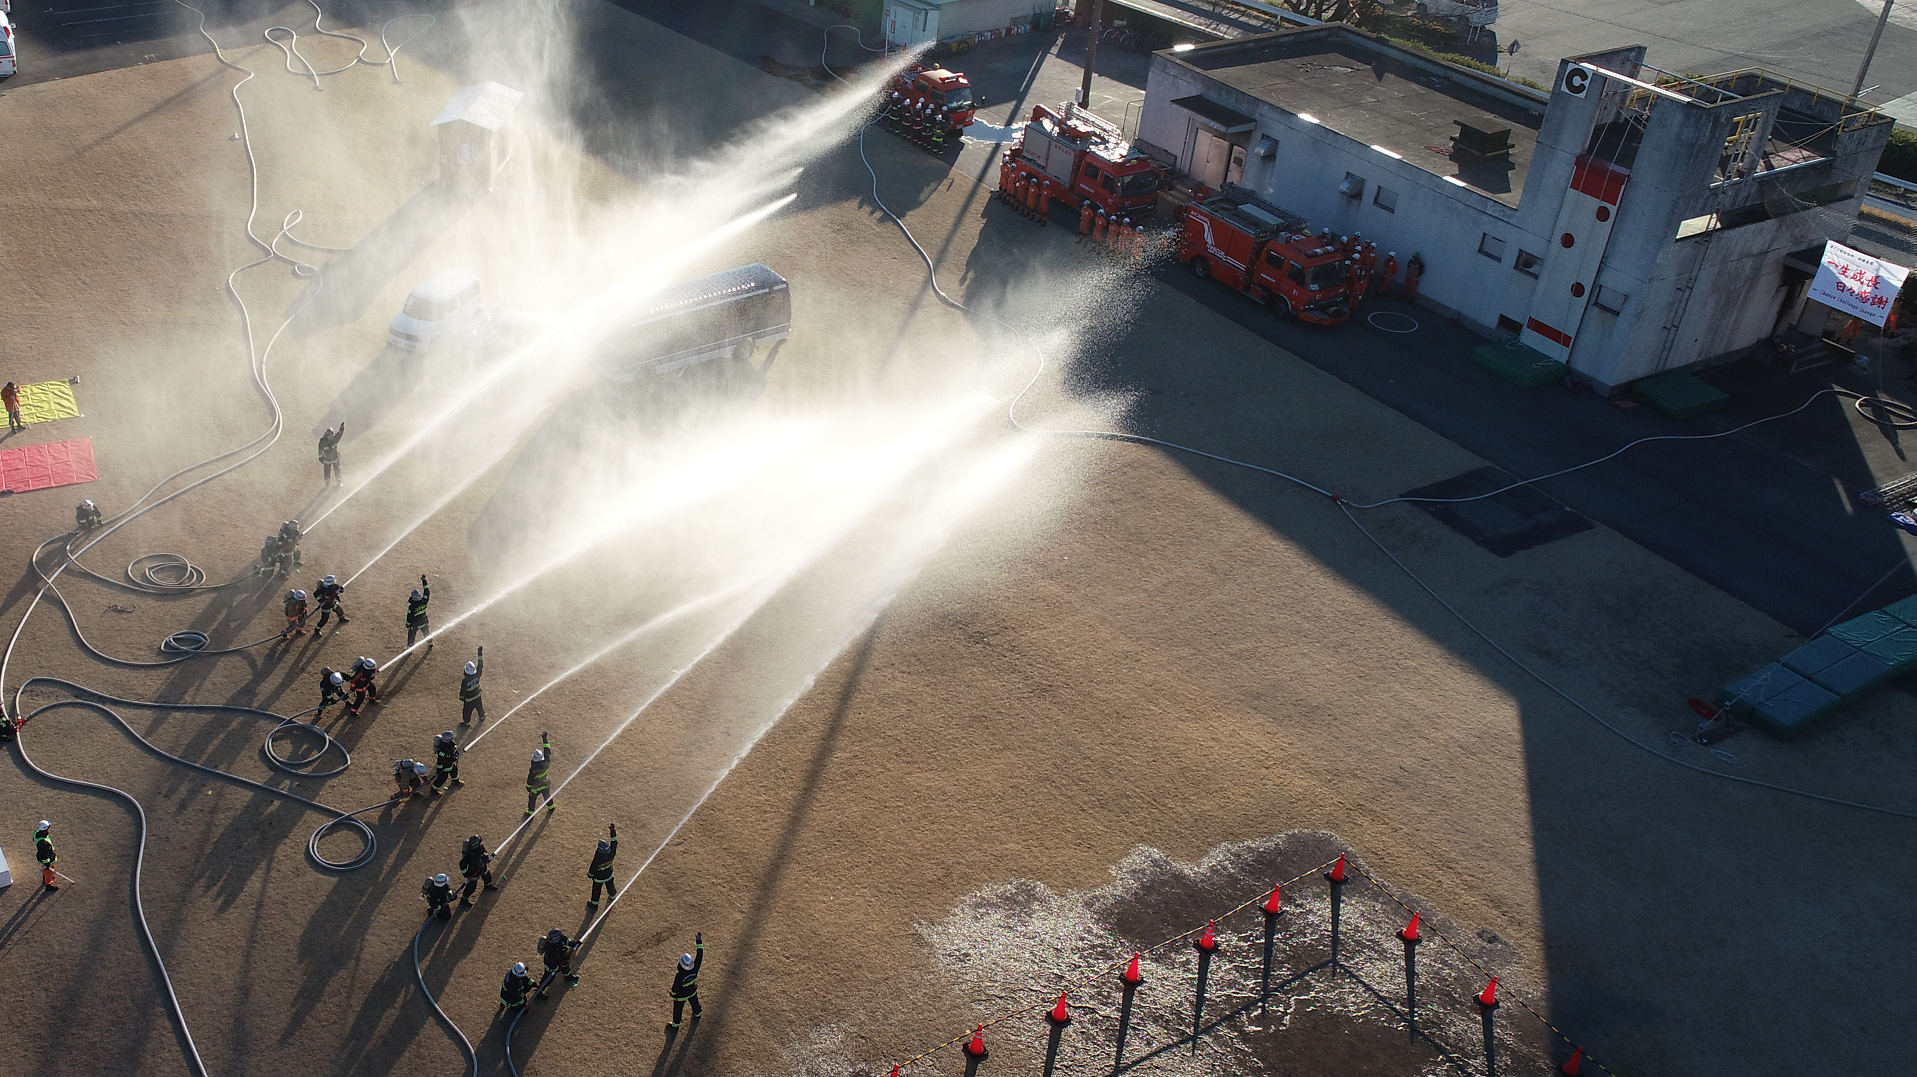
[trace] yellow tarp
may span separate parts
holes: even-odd
[[[65,381],[49,381],[18,386],[20,411],[23,421],[29,424],[81,416],[71,384]]]

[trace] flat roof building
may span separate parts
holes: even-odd
[[[1697,79],[1649,67],[1641,45],[1564,60],[1549,93],[1417,54],[1352,28],[1334,25],[1269,34],[1154,54],[1137,137],[1201,184],[1236,182],[1334,234],[1361,233],[1405,262],[1415,252],[1425,267],[1419,298],[1491,335],[1516,336],[1606,391],[1644,377],[1729,356],[1824,309],[1805,310],[1805,287],[1823,241],[1846,239],[1892,122],[1855,99],[1752,69]]]

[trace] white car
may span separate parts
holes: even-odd
[[[9,21],[6,13],[10,6],[4,0],[0,0],[0,79],[4,79],[17,73],[16,39],[15,32]]]
[[[389,322],[388,343],[399,348],[416,351],[425,350],[445,334],[457,332],[471,326],[481,315],[481,285],[478,277],[462,271],[448,270],[433,275],[411,290],[401,312]]]

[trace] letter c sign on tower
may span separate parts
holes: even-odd
[[[1595,70],[1584,65],[1572,64],[1567,67],[1561,82],[1561,88],[1569,95],[1581,98],[1585,96],[1591,82],[1595,77]]]

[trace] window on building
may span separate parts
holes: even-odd
[[[1338,190],[1340,194],[1353,199],[1361,199],[1365,188],[1365,179],[1348,171]]]
[[[1397,200],[1397,193],[1381,186],[1374,190],[1373,204],[1387,212],[1394,212]]]
[[[1497,319],[1496,328],[1501,333],[1507,333],[1514,337],[1522,332],[1522,324],[1510,316],[1500,314]]]
[[[1630,296],[1616,289],[1599,285],[1595,299],[1595,304],[1600,308],[1615,314],[1621,313]]]
[[[1514,269],[1534,277],[1538,276],[1541,259],[1538,255],[1520,249],[1514,260]]]
[[[1505,241],[1488,233],[1482,233],[1480,245],[1478,249],[1479,253],[1494,260],[1501,261],[1505,247]]]

